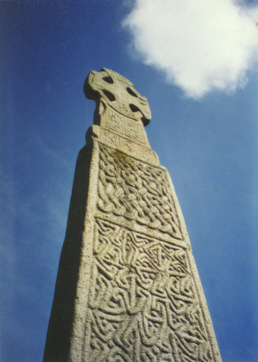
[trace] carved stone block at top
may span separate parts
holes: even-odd
[[[136,142],[132,139],[127,138],[118,133],[97,125],[92,125],[88,130],[86,134],[86,141],[89,142],[91,141],[92,137],[97,138],[100,142],[117,150],[117,151],[121,151],[126,153],[129,155],[154,165],[157,166],[159,165],[159,159],[157,154],[147,145]]]
[[[102,68],[99,72],[93,71],[90,72],[84,84],[84,91],[87,98],[93,99],[98,103],[102,99],[114,109],[125,116],[137,120],[141,119],[144,125],[147,125],[151,119],[151,114],[147,98],[143,97],[134,89],[133,85],[129,80],[117,73],[106,68]]]

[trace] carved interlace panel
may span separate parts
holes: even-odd
[[[171,244],[122,227],[97,218],[95,227],[94,246],[94,255],[91,274],[91,284],[89,297],[85,345],[86,361],[135,361],[175,361],[179,362],[196,361],[200,362],[213,360],[211,349],[187,257],[186,251],[182,248]]]
[[[154,229],[178,239],[182,238],[178,217],[174,205],[174,203],[165,171],[161,168],[152,166],[132,158],[122,153],[104,146],[100,144],[100,151],[98,191],[99,198],[98,201],[98,209],[108,215],[112,215],[118,219],[124,218],[134,221],[140,225],[148,226],[148,228]]]

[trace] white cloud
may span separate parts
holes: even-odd
[[[231,0],[136,0],[133,9],[123,22],[123,26],[128,27],[133,37],[132,43],[134,51],[140,56],[144,63],[164,72],[168,82],[181,87],[186,95],[193,98],[200,98],[209,92],[216,89],[230,93],[239,87],[243,87],[247,83],[246,73],[252,66],[258,53],[258,34],[255,24],[255,12],[258,8],[254,9],[247,8]]]

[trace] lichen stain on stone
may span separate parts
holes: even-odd
[[[135,163],[134,162],[133,158],[129,156],[122,151],[118,149],[116,149],[113,151],[113,155],[117,162],[118,167],[119,166],[121,165],[125,165],[127,164],[131,166]]]

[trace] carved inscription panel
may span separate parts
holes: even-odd
[[[114,111],[109,107],[108,107],[103,116],[103,122],[101,122],[101,126],[111,130],[118,133],[123,136],[128,138],[136,142],[149,146],[144,128],[141,122],[124,116]]]
[[[106,221],[97,219],[95,226],[93,261],[91,273],[91,282],[88,306],[84,349],[85,361],[132,361],[136,362],[145,361],[171,361],[183,362],[196,361],[200,362],[214,360],[201,309],[188,260],[187,253],[184,249]]]
[[[125,219],[130,221],[134,221],[138,224],[160,232],[177,239],[182,239],[179,220],[176,212],[172,195],[165,171],[161,168],[152,166],[137,160],[121,152],[109,148],[100,144],[99,176],[98,185],[98,209],[106,215],[110,215],[117,219]]]

